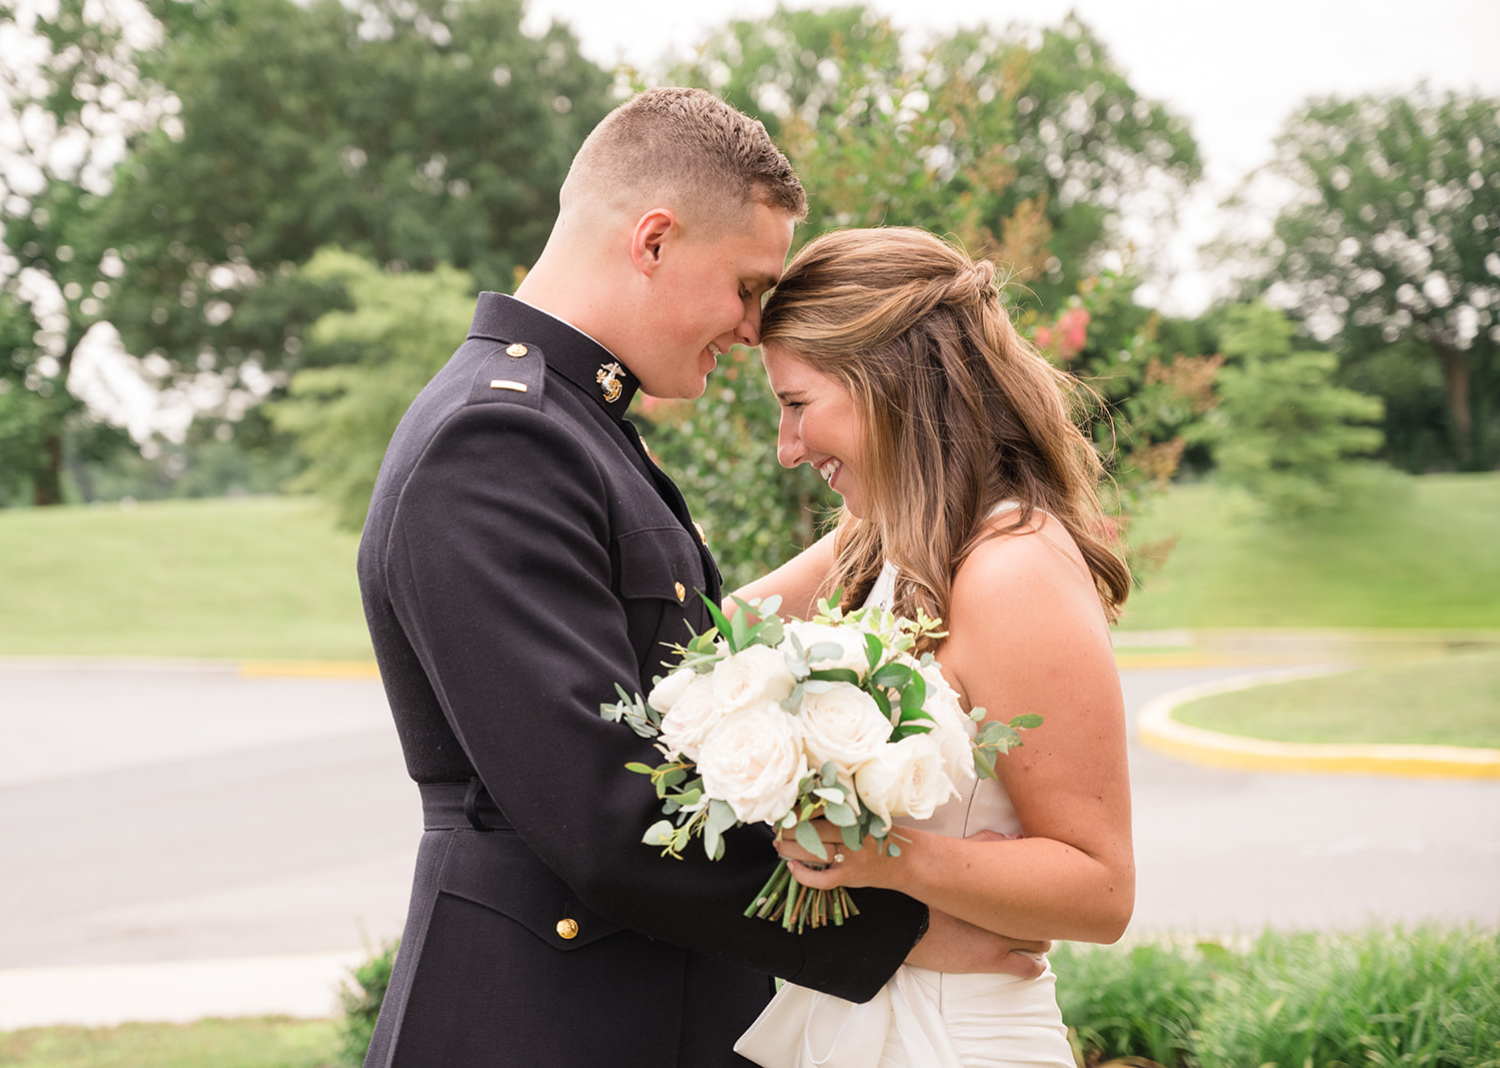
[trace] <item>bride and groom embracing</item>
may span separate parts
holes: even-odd
[[[570,168],[550,242],[514,297],[482,294],[468,339],[412,405],[387,450],[361,544],[358,569],[375,652],[424,820],[407,923],[366,1066],[681,1066],[1072,1065],[1044,954],[1052,939],[1113,942],[1128,923],[1134,894],[1123,712],[1106,624],[1128,591],[1126,567],[1103,539],[1094,452],[1071,420],[1067,382],[1018,338],[999,302],[992,269],[923,231],[893,228],[825,234],[784,265],[805,193],[760,124],[699,90],[653,89],[620,106],[590,135]],[[620,685],[647,693],[674,645],[711,625],[699,592],[720,599],[720,574],[675,484],[655,464],[624,414],[637,391],[670,399],[699,397],[718,357],[735,344],[759,345],[782,412],[777,454],[784,465],[813,464],[844,500],[838,529],[739,595],[780,595],[785,613],[807,616],[820,595],[943,618],[947,633],[930,648],[963,702],[1002,719],[1037,711],[1045,721],[990,779],[900,832],[899,857],[852,849],[827,868],[760,825],[729,831],[724,859],[664,859],[640,840],[659,812],[655,791],[625,764],[656,759],[650,744],[598,715]],[[861,912],[847,923],[794,934],[743,913],[781,851],[804,886],[849,888]]]

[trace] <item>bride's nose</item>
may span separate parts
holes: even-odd
[[[792,426],[784,415],[779,422],[778,433],[777,456],[779,464],[786,468],[796,468],[805,458],[805,451],[793,424]]]

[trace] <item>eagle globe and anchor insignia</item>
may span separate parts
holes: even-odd
[[[600,385],[605,401],[611,403],[619,399],[624,387],[617,377],[624,373],[624,368],[617,362],[611,362],[602,365],[596,374],[596,382]]]

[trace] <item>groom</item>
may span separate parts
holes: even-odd
[[[757,341],[761,298],[776,282],[806,200],[798,180],[759,124],[701,90],[652,89],[610,113],[580,149],[561,192],[560,212],[545,250],[514,298],[482,293],[468,339],[412,405],[390,444],[375,490],[359,554],[359,576],[375,651],[408,767],[421,792],[425,823],[406,928],[366,1066],[713,1066],[745,1063],[730,1048],[768,1000],[771,974],[857,1001],[871,997],[924,935],[926,907],[889,891],[858,890],[859,920],[799,937],[741,914],[777,860],[763,827],[731,833],[723,861],[664,859],[640,840],[660,809],[649,781],[623,769],[627,761],[657,762],[649,744],[597,714],[617,686],[647,692],[671,645],[710,625],[697,590],[719,599],[719,573],[674,483],[654,465],[624,413],[638,389],[657,397],[697,398],[720,354]],[[1007,970],[1004,942],[963,941],[978,970]],[[917,958],[960,940],[958,922],[937,916]]]

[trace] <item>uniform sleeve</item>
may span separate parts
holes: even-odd
[[[773,924],[741,915],[777,859],[765,828],[747,828],[730,835],[723,860],[710,863],[695,844],[680,862],[640,843],[644,830],[662,816],[648,779],[623,769],[629,760],[657,764],[660,754],[626,727],[600,718],[599,703],[616,699],[616,682],[635,690],[638,670],[622,604],[613,591],[607,484],[589,451],[544,411],[494,403],[461,409],[432,439],[402,491],[384,556],[392,604],[468,757],[487,789],[532,850],[594,911],[643,934],[732,961],[852,1000],[868,1000],[892,974],[925,928],[926,907],[902,895],[878,890],[855,891],[862,915],[853,923],[792,936]]]

